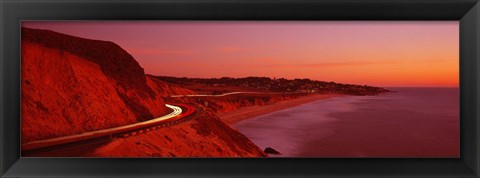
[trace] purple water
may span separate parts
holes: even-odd
[[[280,152],[282,157],[458,157],[459,151],[459,88],[389,88],[395,92],[374,96],[341,96],[313,102],[275,112],[239,122],[234,127],[244,134],[262,149],[271,147]]]

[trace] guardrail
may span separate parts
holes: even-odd
[[[188,116],[196,112],[195,108],[187,105],[181,104],[175,104],[179,106],[170,105],[166,104],[167,107],[172,109],[173,112],[161,117],[146,121],[118,127],[94,131],[73,135],[54,138],[42,140],[35,141],[22,144],[21,151],[25,151],[50,147],[77,142],[98,138],[103,137],[109,137],[110,139],[116,135],[123,134],[134,131],[147,128],[158,126],[163,124],[167,125],[170,123],[178,123],[178,119],[179,120]]]

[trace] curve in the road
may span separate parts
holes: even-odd
[[[260,92],[228,92],[230,93],[226,93],[217,95],[208,95],[204,94],[192,95],[172,95],[169,97],[209,97],[207,96],[214,97],[218,97],[232,95],[238,94],[255,93],[262,93]]]
[[[167,107],[173,110],[172,112],[166,115],[157,118],[142,122],[132,124],[113,128],[105,129],[94,131],[73,135],[54,138],[42,140],[35,141],[23,144],[22,145],[22,150],[28,150],[51,146],[56,145],[69,143],[83,140],[90,139],[102,136],[105,136],[140,128],[150,126],[150,125],[166,121],[170,119],[176,118],[177,116],[181,115],[183,111],[181,107],[176,106],[168,104],[166,104],[166,108]],[[187,113],[191,114],[191,111]]]
[[[284,94],[286,93],[278,92],[228,92],[230,93],[218,94],[220,95],[206,94],[198,94],[180,95],[171,95],[169,96],[173,98],[186,97],[221,97],[230,95],[243,94]],[[301,93],[303,92],[288,92],[288,94],[292,94]]]

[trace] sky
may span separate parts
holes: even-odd
[[[215,77],[236,77],[261,76],[292,79],[299,78],[355,84],[388,87],[459,87],[459,21],[236,21],[83,21],[23,21],[22,26],[32,28],[47,29],[80,37],[92,39],[111,41],[119,45],[132,55],[145,70],[147,74],[167,76],[208,78]]]

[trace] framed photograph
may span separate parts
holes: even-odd
[[[479,150],[479,28],[480,6],[476,0],[438,1],[399,0],[387,1],[324,1],[320,0],[292,1],[132,1],[128,0],[58,1],[1,1],[1,135],[1,177],[119,177],[167,177],[171,176],[196,177],[410,177],[414,176],[449,177],[478,177],[480,173]]]

